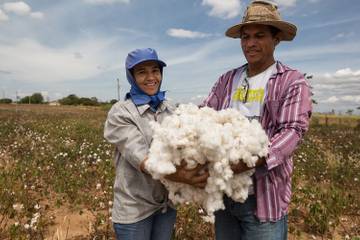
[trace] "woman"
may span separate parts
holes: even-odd
[[[117,239],[126,240],[167,240],[171,238],[176,218],[176,211],[168,199],[168,192],[160,181],[152,179],[150,175],[146,173],[144,166],[152,139],[152,131],[149,125],[149,121],[161,121],[172,112],[172,108],[165,99],[165,92],[160,91],[163,69],[167,65],[158,58],[156,51],[150,48],[137,49],[129,53],[126,59],[126,75],[131,87],[124,101],[116,103],[109,112],[105,123],[104,136],[109,142],[116,145],[115,156],[116,177],[114,187],[114,203],[112,213],[112,218]],[[180,166],[176,173],[168,176],[168,179],[189,184],[200,187],[205,187],[207,173],[199,175],[200,167],[193,170],[186,170]]]

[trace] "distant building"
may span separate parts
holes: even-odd
[[[50,104],[48,105],[53,106],[58,106],[61,104],[57,101],[52,101],[48,103]]]

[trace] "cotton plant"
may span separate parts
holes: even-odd
[[[268,139],[260,124],[256,120],[250,121],[235,109],[228,109],[217,111],[207,107],[200,108],[192,104],[182,104],[176,109],[174,114],[165,118],[162,122],[150,122],[154,133],[148,159],[145,163],[145,168],[155,179],[159,179],[169,191],[169,198],[176,204],[191,202],[200,204],[208,214],[204,219],[213,223],[215,210],[224,209],[223,198],[224,193],[235,201],[244,202],[247,198],[252,181],[251,176],[255,170],[249,170],[240,174],[234,174],[231,168],[231,164],[236,164],[242,161],[249,167],[254,167],[258,158],[266,156],[268,151]],[[192,169],[200,165],[207,164],[209,175],[205,189],[196,188],[190,185],[167,180],[165,176],[176,172],[176,166],[181,165],[183,160],[186,164],[186,168]]]

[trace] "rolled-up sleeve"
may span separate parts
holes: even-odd
[[[122,110],[121,107],[114,105],[112,109],[109,111],[107,119],[105,123],[104,132],[104,138],[109,142],[115,145],[117,149],[122,156],[127,161],[133,166],[140,171],[140,164],[145,158],[149,151],[149,147],[144,136],[139,129],[135,123],[131,118],[131,115],[125,111]]]

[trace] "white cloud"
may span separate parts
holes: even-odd
[[[0,22],[8,21],[9,18],[8,17],[0,8]]]
[[[354,85],[360,86],[360,70],[353,70],[350,68],[344,68],[338,70],[333,73],[326,73],[315,75],[313,80],[311,81],[315,84],[322,88],[323,84],[330,85],[337,85],[333,88],[340,89],[345,88],[348,86],[354,87]]]
[[[298,61],[299,60],[303,61],[306,60],[316,59],[320,56],[324,56],[325,55],[329,56],[333,54],[351,54],[360,53],[360,49],[357,42],[341,42],[334,44],[328,44],[309,46],[298,48],[294,48],[285,50],[278,51],[277,54],[281,59],[294,60]]]
[[[211,16],[227,19],[233,18],[239,15],[241,11],[241,1],[239,0],[225,0],[227,1],[221,0],[202,0],[202,5],[206,6],[210,6],[212,8],[210,12],[208,14]]]
[[[84,0],[85,3],[93,4],[98,5],[107,4],[122,3],[130,3],[130,0]]]
[[[18,1],[20,2],[12,2],[4,3],[3,6],[4,10],[9,13],[13,13],[20,16],[30,16],[31,18],[38,19],[42,19],[44,18],[44,14],[41,12],[33,12],[31,11],[31,7],[26,3],[22,1]],[[1,14],[2,16],[1,8],[0,10],[0,22],[1,20]],[[7,15],[6,18],[8,18]]]
[[[335,96],[333,96],[329,97],[329,98],[322,101],[320,102],[327,103],[334,103],[339,101],[339,98]]]
[[[351,68],[343,68],[345,69],[341,69],[335,72],[335,74],[333,76],[337,78],[346,78],[359,77],[360,75],[360,70],[356,71],[352,71]]]
[[[311,23],[311,25],[305,26],[301,28],[304,30],[318,28],[330,27],[333,26],[349,23],[356,22],[360,20],[360,17],[356,16],[354,17],[350,17],[350,18],[331,21],[325,21],[317,23]]]
[[[336,97],[338,96],[332,96],[320,102],[327,103],[331,103],[344,102],[349,102],[360,103],[360,95],[344,95],[346,96],[342,96]]]
[[[176,49],[172,51],[172,57],[170,56],[167,61],[168,65],[186,64],[195,62],[199,62],[199,61],[204,59],[208,59],[210,55],[222,49],[228,40],[224,38],[220,38],[222,39],[219,39],[204,43],[201,47],[197,47],[196,49],[191,50],[187,47],[181,48]],[[206,66],[207,68],[210,66]]]
[[[332,37],[331,40],[339,40],[343,41],[344,39],[349,38],[355,36],[355,32],[351,31],[352,32],[346,32],[348,33],[342,32],[337,34]]]
[[[20,2],[12,2],[4,3],[3,7],[6,12],[10,12],[14,13],[18,15],[29,15],[31,12],[31,8],[29,5],[22,1],[18,1]]]
[[[292,7],[296,5],[296,1],[298,0],[274,0],[274,2],[276,2],[279,6],[288,7]]]
[[[311,84],[312,87],[319,90],[321,89],[322,90],[327,90],[327,91],[336,89],[338,86],[335,85],[337,84]],[[315,82],[318,80],[313,81]]]
[[[34,40],[28,39],[24,39],[6,44],[0,44],[0,59],[7,59],[0,62],[0,69],[5,69],[12,73],[12,78],[20,81],[31,82],[57,82],[71,80],[76,80],[85,79],[96,76],[113,68],[117,62],[113,59],[110,59],[112,55],[110,45],[115,40],[111,39],[95,39],[83,41],[76,41],[70,46],[65,46],[62,48],[53,48],[45,46]],[[74,56],[74,52],[86,53],[84,57],[80,59]],[[99,69],[99,65],[107,67]]]
[[[30,17],[34,18],[35,19],[43,19],[44,18],[44,14],[41,12],[32,12],[31,14],[30,12]]]
[[[171,28],[172,29],[168,29],[167,32],[168,35],[177,38],[203,38],[211,36],[211,34],[204,33],[200,32],[187,30],[183,29]]]
[[[353,102],[360,103],[360,95],[353,96],[347,95],[348,96],[344,96],[343,95],[342,100],[350,102]]]

